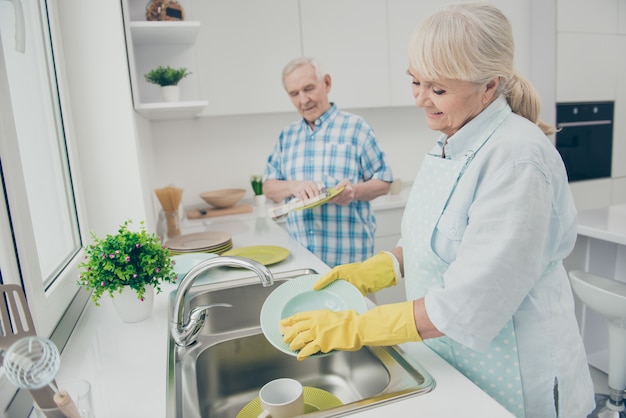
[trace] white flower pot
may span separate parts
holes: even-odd
[[[144,301],[140,300],[135,290],[128,286],[125,286],[121,293],[115,293],[112,299],[116,311],[123,321],[130,323],[142,321],[150,316],[152,311],[154,301],[155,289],[151,286],[146,286],[145,288]]]
[[[266,197],[263,195],[255,195],[254,197],[254,201],[255,205],[261,207],[265,206],[266,202]]]
[[[164,102],[172,102],[179,101],[180,97],[180,89],[178,85],[172,85],[168,86],[162,86],[161,89],[161,94]]]

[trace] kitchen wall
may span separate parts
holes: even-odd
[[[145,217],[150,227],[154,225],[156,202],[152,190],[171,183],[184,188],[184,204],[202,203],[196,195],[201,191],[225,187],[249,187],[248,175],[262,172],[265,160],[282,126],[297,118],[296,113],[211,117],[180,121],[148,121],[133,111],[126,56],[120,2],[85,2],[78,0],[58,1],[62,14],[63,34],[76,134],[81,158],[81,181],[84,186],[90,225],[99,233],[112,230],[124,219]],[[626,3],[622,0],[557,0],[557,57],[546,57],[546,68],[552,68],[551,59],[556,59],[556,101],[616,100],[613,167],[613,179],[582,182],[571,185],[580,209],[626,202],[626,165],[617,164],[626,158],[625,106],[626,82],[620,75],[626,74]],[[376,130],[397,177],[410,181],[417,172],[423,155],[431,146],[437,135],[426,128],[423,117],[416,107],[351,109],[367,118]]]
[[[79,198],[85,201],[87,219],[83,219],[83,224],[100,236],[115,232],[120,224],[127,219],[145,220],[150,228],[154,228],[153,209],[151,204],[154,173],[155,148],[151,138],[153,129],[148,122],[134,111],[129,79],[121,6],[118,1],[95,2],[85,2],[81,0],[63,0],[54,2],[58,10],[62,31],[63,45],[55,45],[55,49],[62,50],[65,59],[58,65],[64,65],[66,69],[70,106],[64,109],[74,121],[72,143],[78,148],[79,160],[77,169],[80,185]]]
[[[300,117],[295,111],[291,113],[268,114],[247,116],[213,117],[179,121],[165,121],[153,123],[153,133],[156,161],[159,168],[156,178],[159,187],[171,183],[184,188],[184,204],[203,203],[197,193],[208,190],[225,187],[242,187],[248,189],[250,197],[249,175],[262,173],[267,158],[283,126]],[[432,147],[437,135],[427,128],[422,114],[414,107],[397,108],[348,109],[366,118],[374,128],[379,138],[381,146],[387,155],[396,177],[412,180],[416,174],[424,154]]]
[[[600,0],[592,3],[585,0],[557,0],[556,101],[616,100],[613,166],[613,179],[606,179],[571,183],[578,207],[582,209],[626,201],[626,165],[617,163],[626,158],[626,106],[622,105],[626,92],[626,81],[617,74],[626,74],[626,32],[626,3],[622,0]],[[295,112],[291,113],[200,118],[190,121],[164,121],[152,123],[152,133],[158,170],[155,180],[157,186],[173,183],[185,189],[184,204],[203,203],[197,195],[202,191],[225,187],[243,187],[249,189],[248,175],[262,172],[265,160],[277,138],[281,127],[299,117]],[[419,168],[423,155],[433,144],[438,135],[426,127],[422,113],[415,107],[394,107],[367,109],[346,109],[364,116],[375,129],[397,177],[412,180]],[[411,86],[407,78],[407,90]],[[546,60],[546,69],[551,67]]]
[[[576,182],[571,184],[579,209],[599,207],[612,203],[626,203],[626,166],[623,162],[626,158],[626,80],[624,76],[626,72],[626,0],[599,0],[592,2],[581,0],[557,0],[557,79],[556,92],[557,102],[614,100],[615,104],[614,129],[613,134],[612,179]]]

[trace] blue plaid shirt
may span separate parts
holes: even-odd
[[[374,179],[393,182],[392,171],[385,161],[384,154],[379,147],[373,130],[363,118],[337,109],[333,103],[331,108],[318,119],[312,131],[304,119],[293,123],[281,131],[278,141],[268,159],[264,174],[264,181],[272,179],[283,180],[308,180],[323,182],[327,188],[335,186],[340,180],[347,178],[354,184]],[[343,206],[332,204],[322,205],[312,209],[291,212],[287,218],[287,226],[290,235],[330,266],[361,261],[372,256],[374,251],[374,237],[376,222],[370,203],[365,201],[352,201],[349,205]]]

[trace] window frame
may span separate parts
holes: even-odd
[[[38,334],[42,336],[49,336],[79,289],[76,283],[79,274],[78,265],[82,258],[82,246],[88,234],[84,227],[85,213],[76,145],[69,101],[59,24],[56,3],[45,0],[38,0],[38,6],[48,10],[50,41],[53,45],[52,52],[56,74],[59,106],[61,118],[59,122],[64,128],[67,151],[67,165],[72,181],[67,187],[74,187],[67,193],[73,193],[80,240],[79,246],[58,274],[56,279],[46,290],[38,260],[31,254],[37,254],[35,236],[30,218],[29,204],[24,179],[25,174],[21,162],[17,135],[13,119],[13,109],[6,109],[11,106],[10,98],[5,97],[1,105],[3,129],[6,135],[0,142],[1,165],[4,175],[5,198],[7,199],[5,211],[9,217],[8,221],[12,228],[2,228],[2,242],[6,245],[12,239],[14,243],[13,250],[20,276],[15,276],[15,268],[11,272],[11,276],[3,275],[5,282],[23,285]],[[2,65],[3,79],[8,82],[6,70]],[[7,236],[10,230],[13,237]]]
[[[79,240],[78,246],[58,272],[55,281],[49,285],[45,283],[37,256],[37,247],[31,219],[17,134],[6,66],[5,52],[0,33],[0,194],[0,275],[0,282],[18,284],[24,289],[38,336],[52,339],[61,351],[64,347],[82,312],[89,300],[89,293],[80,290],[76,283],[79,272],[78,265],[83,258],[82,248],[88,235],[84,197],[78,161],[78,153],[71,108],[60,29],[58,6],[55,1],[36,0],[37,4],[32,10],[42,7],[47,11],[49,28],[44,26],[43,31],[49,30],[49,38],[56,76],[60,124],[65,137],[67,167],[71,181],[65,182],[65,187],[73,194]],[[27,391],[14,388],[2,373],[0,377],[0,411],[21,416],[32,408],[32,399]]]

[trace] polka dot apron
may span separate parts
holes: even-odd
[[[430,245],[432,237],[440,217],[462,174],[480,148],[475,151],[467,151],[465,159],[457,160],[444,159],[439,156],[426,155],[411,191],[402,220],[402,238],[407,299],[412,300],[424,297],[431,287],[446,287],[442,277],[449,265],[435,254]],[[517,416],[524,417],[524,407],[515,333],[511,319],[507,325],[492,342],[486,352],[475,351],[457,342],[446,336],[424,341],[428,346],[492,397]],[[495,128],[502,122],[509,112],[503,112],[494,121],[481,145],[485,143]]]

